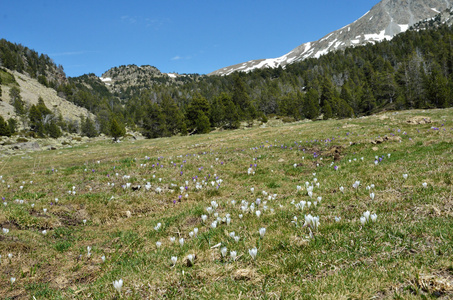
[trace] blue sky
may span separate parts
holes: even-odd
[[[206,74],[220,68],[254,59],[278,57],[285,54],[302,43],[317,40],[325,35],[358,19],[380,1],[378,0],[329,0],[307,1],[303,0],[257,1],[245,0],[215,1],[181,0],[115,1],[93,0],[89,1],[41,0],[2,1],[0,12],[0,38],[29,47],[40,53],[48,54],[57,64],[61,64],[68,76],[77,76],[89,73],[94,73],[99,76],[111,67],[130,64],[155,66],[163,72],[192,73]]]

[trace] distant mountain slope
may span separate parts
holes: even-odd
[[[259,68],[273,68],[282,66],[309,58],[317,58],[332,51],[341,50],[351,46],[355,46],[378,42],[385,39],[389,40],[397,34],[405,31],[412,25],[422,20],[434,17],[438,13],[453,6],[453,0],[382,0],[363,16],[354,22],[330,33],[317,41],[302,44],[288,53],[278,58],[254,60],[216,70],[208,75],[227,75],[237,71],[247,72]]]
[[[148,88],[155,84],[161,84],[166,85],[174,83],[181,84],[195,79],[200,76],[196,74],[185,75],[187,74],[167,73],[163,73],[154,66],[146,65],[138,66],[133,64],[131,65],[123,65],[118,67],[114,67],[103,73],[100,79],[112,93],[122,98],[130,97],[136,93]]]

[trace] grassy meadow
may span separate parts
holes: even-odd
[[[0,298],[5,299],[365,299],[452,299],[453,292],[453,109],[389,113],[357,119],[294,123],[232,131],[223,131],[202,135],[122,142],[97,141],[62,150],[36,152],[21,156],[3,157],[0,163],[0,196],[4,198],[0,204]],[[431,123],[408,124],[420,116],[431,119]]]

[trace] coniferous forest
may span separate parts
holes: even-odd
[[[243,122],[250,124],[255,120],[266,122],[267,118],[277,116],[288,122],[304,119],[350,118],[377,113],[381,111],[423,108],[442,108],[453,106],[453,29],[446,25],[427,26],[422,30],[410,30],[395,37],[390,41],[356,47],[328,54],[316,59],[309,59],[274,69],[258,69],[248,73],[236,73],[226,76],[210,76],[191,74],[174,78],[164,76],[114,91],[109,89],[99,78],[92,74],[71,78],[65,78],[62,66],[56,66],[49,57],[5,40],[0,40],[0,60],[3,68],[26,73],[48,87],[54,88],[65,99],[86,108],[96,116],[96,120],[82,119],[80,124],[59,124],[60,129],[92,137],[102,133],[113,136],[111,128],[125,128],[140,131],[149,138],[188,134],[207,133],[214,128],[235,129]],[[22,112],[32,118],[38,114],[28,108],[28,112]],[[42,128],[31,121],[31,131]],[[59,135],[55,125],[49,132]]]

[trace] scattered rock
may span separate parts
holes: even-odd
[[[19,143],[12,145],[12,149],[17,150],[39,150],[41,149],[38,143],[36,142],[22,142],[24,143]]]
[[[408,120],[407,121],[408,124],[418,125],[419,124],[427,124],[432,123],[432,122],[431,118],[422,116],[415,116],[417,117],[413,117]]]
[[[358,127],[358,125],[352,124],[346,124],[342,126],[343,130],[345,128],[349,128]]]
[[[374,151],[378,151],[380,149],[377,147],[372,147],[373,152]]]
[[[375,139],[377,140],[371,141],[371,144],[380,144],[384,142],[391,141],[397,141],[397,142],[401,141],[401,137],[397,136],[390,136],[392,137],[385,136],[387,137],[382,137]]]
[[[235,272],[234,277],[235,280],[251,280],[254,276],[254,271],[250,269],[240,269]]]
[[[334,161],[337,161],[341,159],[341,153],[344,149],[344,147],[342,146],[333,146],[328,150],[320,154],[323,156],[330,157],[334,156]]]

